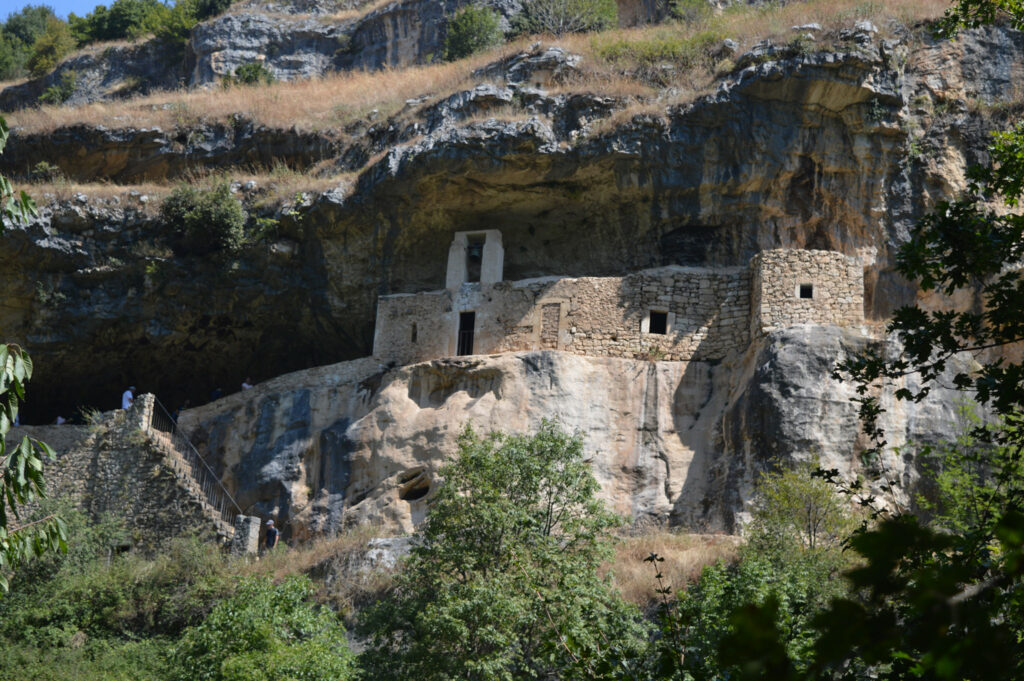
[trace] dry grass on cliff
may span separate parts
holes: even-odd
[[[46,106],[18,111],[8,115],[8,122],[29,132],[44,133],[72,124],[103,125],[111,127],[159,127],[166,130],[194,128],[203,122],[226,122],[235,114],[242,114],[265,126],[306,130],[325,130],[339,127],[377,111],[376,118],[386,117],[398,111],[410,99],[426,96],[446,94],[475,84],[471,71],[513,49],[511,45],[500,50],[459,62],[369,72],[361,71],[335,74],[324,78],[275,83],[261,87],[210,88],[202,90],[163,92],[126,101],[97,102],[79,107]]]
[[[186,184],[207,190],[224,181],[238,182],[244,184],[254,180],[258,189],[244,197],[248,206],[269,209],[293,201],[298,192],[315,195],[339,188],[352,186],[356,176],[354,172],[319,176],[277,167],[268,171],[238,172],[198,170],[183,177],[163,182],[147,182],[122,185],[105,182],[82,183],[65,180],[26,182],[18,182],[18,188],[27,191],[41,206],[53,202],[70,202],[79,194],[84,194],[92,202],[118,200],[121,205],[135,207],[145,214],[154,215],[159,211],[161,201],[177,187]],[[140,201],[140,196],[147,196],[146,202]]]
[[[658,565],[666,582],[675,593],[685,590],[686,586],[697,578],[705,567],[721,560],[732,560],[736,555],[739,539],[729,535],[703,535],[681,534],[659,529],[639,536],[623,538],[616,547],[614,560],[608,567],[612,571],[614,580],[625,599],[645,609],[655,604],[660,597],[654,591],[656,586],[655,571],[651,563],[643,561],[652,553],[656,553],[666,559]]]

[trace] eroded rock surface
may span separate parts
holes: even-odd
[[[735,530],[744,517],[759,473],[792,460],[816,463],[854,476],[861,468],[858,418],[851,388],[830,378],[833,365],[868,342],[859,330],[801,324],[763,336],[744,355],[725,362],[667,362],[585,357],[550,351],[444,359],[387,370],[366,359],[289,375],[183,415],[182,423],[209,458],[222,467],[224,479],[247,511],[284,518],[293,537],[330,532],[347,523],[374,523],[409,532],[424,518],[439,467],[456,452],[456,437],[468,423],[479,431],[533,432],[544,419],[557,419],[567,431],[579,431],[604,497],[616,511],[636,522],[665,522],[701,531]],[[957,434],[953,393],[940,389],[919,404],[892,408],[882,421],[892,445],[952,438]],[[919,477],[913,457],[895,455],[887,464],[909,492]]]
[[[287,131],[220,132],[190,143],[208,164],[244,159],[265,141],[307,162],[337,152],[339,167],[354,168],[381,154],[353,183],[325,193],[297,216],[284,214],[275,236],[229,258],[168,254],[168,230],[133,201],[112,204],[76,198],[47,207],[41,220],[0,235],[0,289],[4,337],[30,347],[39,367],[26,417],[46,421],[83,403],[110,408],[126,384],[140,383],[176,402],[203,402],[212,388],[237,386],[247,374],[260,380],[283,372],[370,354],[377,295],[438,289],[443,285],[448,246],[455,230],[500,229],[505,243],[505,279],[513,280],[549,275],[610,276],[667,264],[739,266],[760,250],[782,247],[828,249],[866,258],[866,317],[881,320],[917,293],[892,271],[892,254],[934,200],[964,187],[967,165],[983,160],[992,120],[977,103],[1011,101],[1024,68],[1024,38],[1020,32],[992,28],[965,33],[959,40],[916,46],[878,41],[869,30],[851,30],[847,51],[798,54],[769,49],[727,79],[714,94],[656,115],[640,115],[599,133],[598,125],[624,103],[583,93],[550,95],[519,89],[526,112],[502,112],[514,84],[489,85],[418,104],[393,119],[352,130],[352,146]],[[127,153],[108,151],[118,132],[57,132],[35,148],[61,150],[79,167],[128,173],[173,164],[159,131],[139,131]],[[537,57],[555,59],[542,47]]]

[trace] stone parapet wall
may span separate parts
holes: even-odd
[[[834,251],[779,249],[761,252],[751,260],[752,282],[752,327],[756,332],[765,333],[797,324],[806,323],[846,326],[862,324],[864,320],[864,293],[863,264],[859,258],[852,258]],[[811,286],[811,298],[800,298],[800,286]]]

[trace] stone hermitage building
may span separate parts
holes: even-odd
[[[449,252],[445,290],[382,296],[378,301],[373,356],[380,361],[401,365],[450,356],[550,349],[591,356],[684,360],[718,360],[745,349],[752,338],[776,329],[803,323],[849,326],[863,323],[863,265],[860,259],[831,251],[786,249],[766,250],[754,256],[746,267],[709,268],[670,266],[644,270],[621,277],[545,277],[511,282],[502,280],[504,251],[499,230],[457,232]]]

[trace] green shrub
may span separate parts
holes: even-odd
[[[149,639],[141,641],[109,641],[104,639],[86,638],[68,647],[42,647],[0,640],[0,678],[12,678],[3,675],[3,671],[17,670],[17,681],[165,681],[165,660],[172,644],[164,639]]]
[[[713,6],[709,0],[671,0],[670,5],[670,12],[671,16],[687,24],[701,23],[711,18],[714,14]]]
[[[498,14],[490,8],[469,5],[459,9],[448,22],[445,40],[445,58],[450,61],[460,59],[502,43],[503,35]]]
[[[616,0],[529,0],[523,7],[522,11],[516,18],[514,25],[517,33],[548,33],[559,35],[575,32],[595,31],[615,27],[618,21],[618,6]]]
[[[256,61],[237,66],[232,75],[227,75],[222,80],[223,87],[229,87],[233,85],[242,85],[249,86],[263,84],[269,84],[275,81],[273,74],[266,68],[262,62]]]
[[[197,21],[202,21],[225,12],[231,5],[234,0],[194,0],[194,10]]]
[[[51,17],[47,20],[45,30],[37,39],[33,45],[27,64],[30,74],[34,77],[41,77],[52,71],[64,56],[71,52],[75,48],[76,43],[68,24],[55,17]]]
[[[72,70],[67,70],[61,74],[58,82],[51,85],[39,96],[38,101],[45,104],[58,105],[62,104],[68,100],[74,93],[77,82],[77,73]]]
[[[683,678],[743,678],[740,668],[732,667],[722,650],[743,642],[736,640],[737,614],[753,607],[764,607],[773,614],[771,626],[780,633],[784,656],[798,669],[809,663],[817,636],[814,619],[833,599],[848,595],[851,586],[841,573],[853,565],[853,559],[843,552],[843,544],[858,524],[858,518],[849,511],[849,502],[824,480],[813,476],[809,465],[763,475],[759,481],[757,498],[748,530],[748,539],[734,564],[721,562],[704,570],[699,579],[681,594],[674,612],[667,613],[656,657],[675,671],[683,671]]]
[[[33,166],[30,172],[31,179],[35,181],[52,182],[64,179],[64,174],[60,167],[45,161],[40,161]]]
[[[310,605],[313,586],[306,577],[292,577],[275,586],[268,577],[241,580],[234,595],[217,604],[200,625],[187,630],[172,654],[170,676],[174,681],[276,681],[280,679],[302,679],[306,681],[343,681],[355,676],[353,657],[348,648],[343,627],[337,616],[329,610]]]
[[[594,47],[597,54],[601,59],[627,66],[631,63],[646,67],[669,63],[673,64],[684,70],[711,63],[710,52],[723,38],[722,34],[714,31],[706,31],[688,37],[670,29],[666,29],[648,37],[640,38],[618,38],[610,40],[594,38]]]
[[[188,186],[182,186],[172,192],[164,201],[161,207],[161,216],[174,231],[180,250],[202,254],[215,251],[237,252],[247,243],[245,228],[246,215],[239,200],[231,193],[229,183],[225,182],[210,190],[201,190]]]

